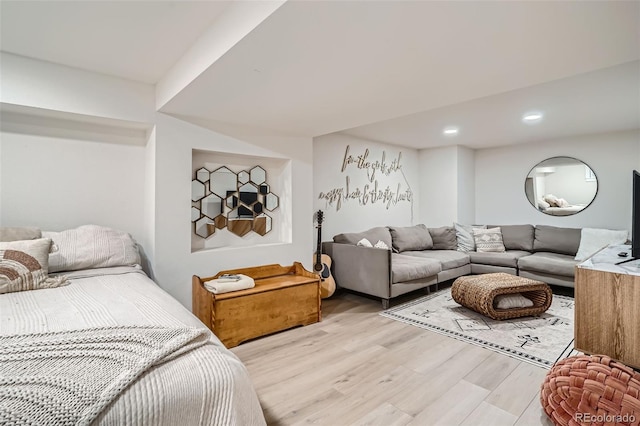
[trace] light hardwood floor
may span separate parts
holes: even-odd
[[[242,344],[231,350],[245,363],[253,380],[268,423],[274,425],[316,424],[321,425],[486,425],[490,426],[511,425],[552,425],[542,410],[539,400],[539,389],[547,370],[491,351],[378,315],[382,308],[379,301],[348,293],[339,293],[322,302],[323,322],[282,332]]]

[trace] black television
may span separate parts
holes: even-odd
[[[632,197],[632,220],[631,241],[632,245],[631,256],[635,259],[640,259],[640,172],[633,170]]]

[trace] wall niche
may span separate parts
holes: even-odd
[[[192,149],[191,206],[191,251],[195,252],[203,250],[266,245],[291,242],[292,205],[291,200],[291,171],[290,160]]]

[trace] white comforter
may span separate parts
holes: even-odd
[[[104,425],[244,425],[265,424],[261,408],[246,369],[234,354],[227,350],[213,334],[209,332],[210,338],[208,343],[169,361],[151,368],[122,393],[93,423]],[[136,268],[120,267],[80,271],[69,274],[70,284],[64,287],[5,294],[0,295],[0,335],[25,334],[115,326],[153,325],[171,327],[205,327],[193,315]]]

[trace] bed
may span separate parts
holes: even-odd
[[[68,267],[69,257],[52,261],[54,271],[47,271],[48,283],[58,287],[0,293],[0,424],[195,425],[263,425],[265,421],[258,399],[245,367],[195,316],[147,277],[138,264],[119,265],[132,251],[113,262],[83,262],[99,266],[68,271],[55,269]],[[95,259],[95,250],[104,250],[104,245],[94,243],[91,256]],[[0,243],[0,255],[8,257],[6,249],[6,243]],[[55,246],[63,239],[53,241],[53,246],[64,255],[66,248]],[[119,242],[107,249],[113,261],[113,247],[123,248]],[[91,240],[94,231],[75,241]],[[82,265],[81,256],[75,255],[74,265]]]
[[[544,213],[555,216],[565,216],[572,215],[582,210],[587,206],[583,205],[570,205],[565,207],[557,207],[551,206],[543,210]]]

